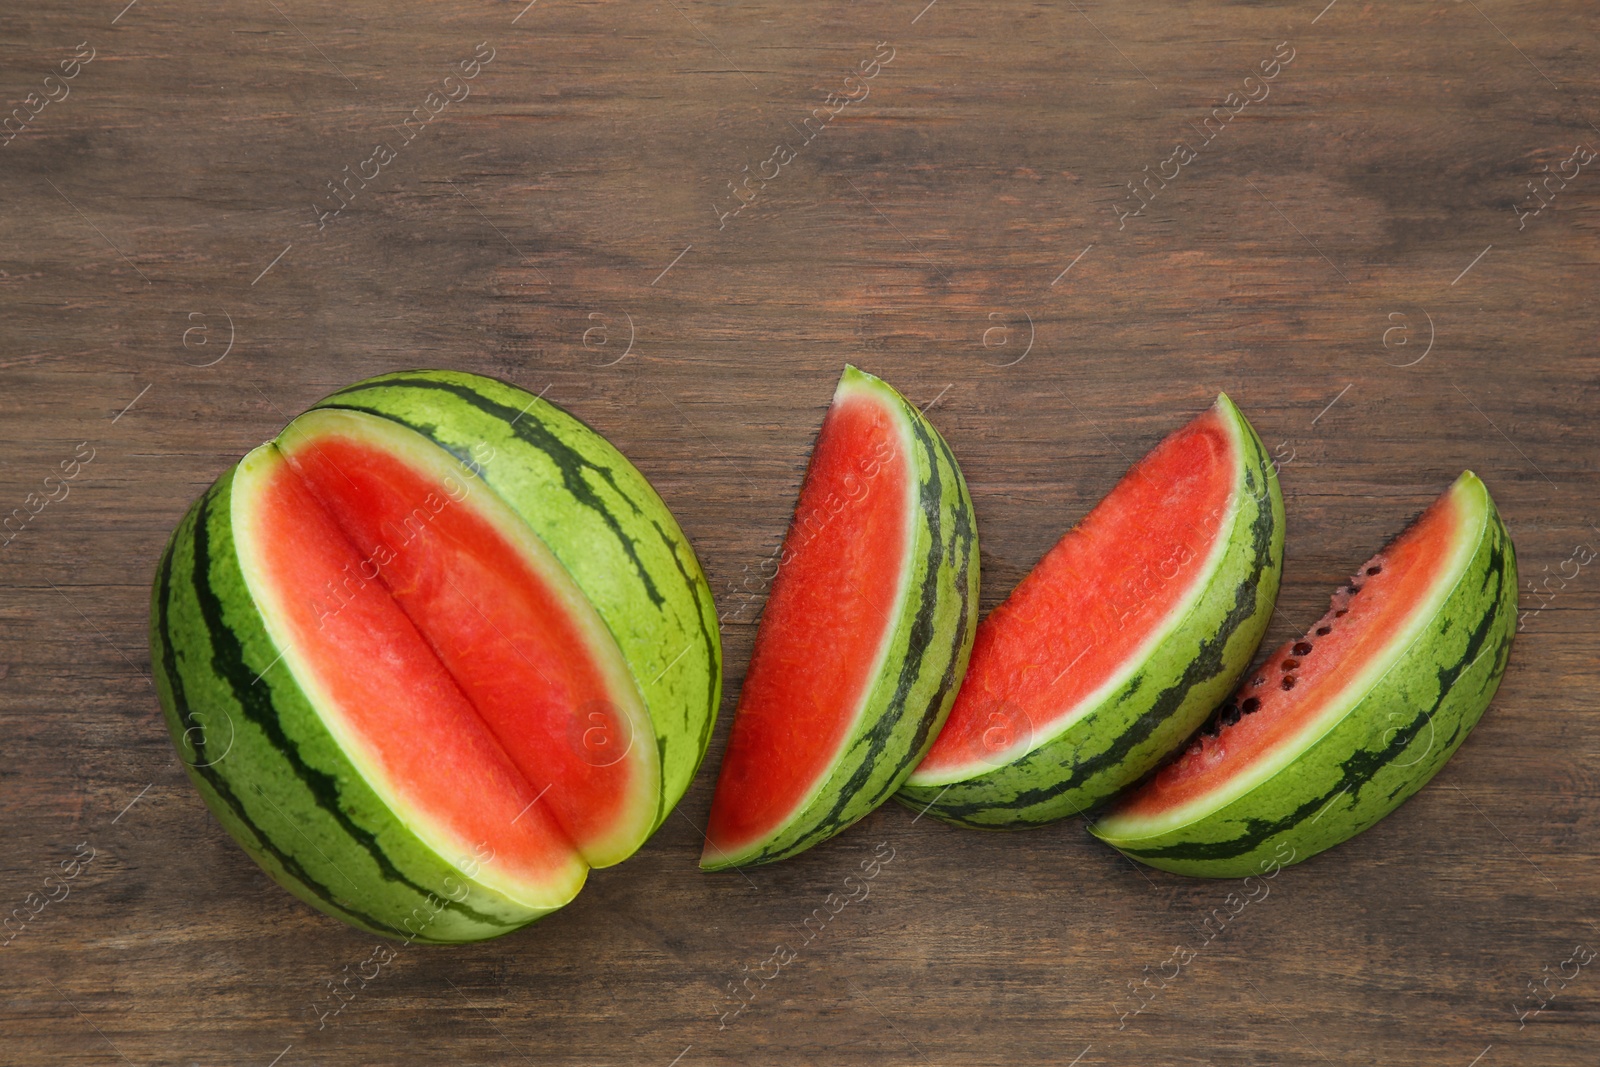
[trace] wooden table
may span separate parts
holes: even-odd
[[[1594,8],[1574,3],[1008,3],[406,2],[355,7],[302,0],[227,5],[13,4],[0,18],[0,85],[14,114],[0,165],[0,484],[9,510],[73,455],[93,458],[2,550],[3,905],[19,904],[81,844],[96,857],[70,891],[0,951],[0,1060],[7,1064],[1186,1064],[1593,1065],[1600,973],[1552,979],[1595,927],[1600,569],[1568,563],[1597,547],[1597,175],[1571,162],[1599,144]],[[1017,836],[960,832],[891,806],[804,857],[742,875],[698,872],[698,834],[760,609],[736,591],[781,539],[821,413],[846,360],[883,375],[929,411],[962,460],[982,522],[983,604],[991,607],[1150,445],[1226,389],[1279,457],[1289,517],[1286,578],[1268,645],[1301,631],[1337,583],[1467,467],[1488,482],[1518,542],[1527,616],[1499,696],[1474,736],[1430,787],[1367,835],[1286,872],[1135,1016],[1130,985],[1151,977],[1233,887],[1136,868],[1070,822]],[[633,861],[597,874],[575,904],[524,932],[473,947],[407,947],[386,974],[320,1030],[310,1004],[376,941],[315,914],[268,881],[211,819],[173,754],[148,675],[147,589],[161,544],[188,502],[230,464],[323,394],[366,374],[441,365],[500,375],[560,402],[609,435],[655,482],[693,540],[726,614],[727,698],[708,764],[676,816]],[[894,862],[740,1017],[719,1028],[728,993],[883,841]]]

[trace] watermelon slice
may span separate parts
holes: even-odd
[[[1274,468],[1252,427],[1225,394],[1207,411],[1160,442],[1075,529],[1070,530],[978,629],[970,669],[946,725],[899,795],[903,803],[955,824],[990,829],[1018,829],[1081,813],[1138,779],[1187,738],[1239,679],[1264,634],[1278,590],[1282,559],[1283,505]]]
[[[1329,611],[1301,638],[1280,647],[1203,729],[1177,760],[1114,806],[1092,831],[1133,859],[1177,873],[1234,878],[1305,859],[1367,829],[1423,786],[1455,752],[1486,709],[1502,677],[1516,627],[1517,576],[1514,546],[1482,481],[1467,471],[1420,518],[1334,594]]]
[[[827,839],[879,806],[922,756],[947,714],[970,653],[977,603],[977,542],[971,504],[959,467],[940,434],[894,388],[847,365],[819,434],[759,628],[714,796],[701,866],[707,870],[779,860]]]
[[[161,693],[177,746],[203,796],[225,826],[274,878],[316,907],[358,926],[395,937],[439,941],[470,940],[504,933],[569,902],[590,869],[617,863],[641,847],[670,805],[656,718],[679,710],[648,685],[614,634],[618,621],[658,638],[649,671],[697,651],[686,674],[703,672],[715,648],[663,632],[656,614],[615,612],[616,596],[595,601],[560,556],[574,552],[571,534],[546,541],[491,477],[509,461],[527,474],[509,442],[475,450],[470,465],[403,421],[335,405],[302,414],[275,440],[251,452],[193,507],[169,543],[153,592],[152,645]],[[517,425],[548,455],[554,426],[571,442],[595,450],[593,431],[561,426],[566,416],[501,383],[425,374],[411,379],[523,400]],[[670,515],[621,456],[605,446],[612,483],[632,481],[634,547],[682,539]],[[711,602],[698,568],[677,560],[653,576],[660,605],[687,611]],[[433,400],[430,427],[470,424],[483,409],[450,391]],[[578,525],[581,511],[551,491],[540,500],[541,523]],[[672,736],[706,736],[705,725],[668,723]],[[610,584],[643,586],[638,575],[618,571]]]

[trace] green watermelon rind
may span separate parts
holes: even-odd
[[[481,856],[444,857],[409,830],[359,774],[281,658],[249,593],[232,532],[234,468],[225,473],[188,511],[166,546],[152,591],[151,645],[156,685],[174,743],[193,783],[223,826],[274,880],[311,906],[352,925],[391,938],[441,943],[483,939],[518,929],[566,902],[558,899],[530,906],[467,876]]]
[[[1052,736],[1037,738],[1032,748],[1017,759],[958,781],[906,784],[896,795],[901,804],[955,825],[988,830],[1023,830],[1089,811],[1147,773],[1194,732],[1240,679],[1266,632],[1280,584],[1283,557],[1284,507],[1274,464],[1253,427],[1225,394],[1217,400],[1236,439],[1241,470],[1232,500],[1232,519],[1210,577],[1191,595],[1184,615],[1111,694]]]
[[[642,473],[599,433],[557,405],[505,382],[471,373],[451,371],[407,371],[376,376],[332,394],[313,407],[355,410],[388,419],[427,437],[474,471],[544,542],[598,612],[622,651],[654,724],[663,787],[653,826],[660,827],[688,788],[705,757],[721,698],[722,658],[720,630],[710,588],[692,546],[668,508]]]
[[[905,583],[905,595],[858,724],[827,775],[814,788],[811,796],[775,832],[733,853],[709,847],[700,867],[709,871],[776,861],[795,855],[843,831],[890,798],[925,755],[949,713],[970,657],[977,621],[979,571],[977,529],[971,500],[960,467],[944,438],[921,413],[885,381],[847,365],[840,387],[868,390],[899,415],[911,452],[915,499],[912,503],[911,572]]]
[[[1456,583],[1430,621],[1393,664],[1338,721],[1275,775],[1217,809],[1157,835],[1137,833],[1137,825],[1110,815],[1090,831],[1138,862],[1176,873],[1212,877],[1238,877],[1256,873],[1268,856],[1281,863],[1303,861],[1370,828],[1424,786],[1457,750],[1490,703],[1502,677],[1516,629],[1518,580],[1514,545],[1485,486],[1468,471],[1457,484],[1482,512],[1474,551]]]

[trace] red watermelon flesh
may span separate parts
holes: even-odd
[[[624,859],[650,831],[658,786],[648,719],[614,641],[552,557],[489,490],[435,446],[385,422],[358,413],[329,411],[303,416],[278,444],[281,461],[262,465],[242,554],[252,560],[265,614],[290,664],[369,781],[413,829],[449,859],[494,855],[489,865],[526,894],[544,888],[564,901],[582,882],[584,869]]]
[[[772,832],[806,804],[829,773],[859,721],[903,595],[909,534],[908,501],[913,479],[901,422],[877,394],[841,390],[823,421],[761,623],[722,765],[707,829],[706,856],[734,855]]]
[[[979,625],[968,673],[946,724],[913,778],[940,782],[1006,763],[1057,732],[1095,702],[1094,696],[1117,677],[1194,594],[1194,585],[1211,572],[1205,564],[1230,516],[1230,502],[1240,468],[1239,447],[1215,406],[1166,438],[1139,462],[1079,524],[1063,536],[1015,590]]]
[[[1181,755],[1145,785],[1118,803],[1118,815],[1129,819],[1170,814],[1230,787],[1238,778],[1264,770],[1263,762],[1276,754],[1301,752],[1300,739],[1327,727],[1323,720],[1331,704],[1344,711],[1338,699],[1366,664],[1392,647],[1405,629],[1416,624],[1417,606],[1432,601],[1438,591],[1434,587],[1451,569],[1467,523],[1458,493],[1446,493],[1395,541],[1367,562],[1352,580],[1335,593],[1327,613],[1303,636],[1276,649]]]

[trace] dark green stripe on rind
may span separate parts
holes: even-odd
[[[235,471],[228,472],[191,508],[167,545],[153,591],[151,644],[158,688],[178,752],[203,798],[235,840],[277,881],[306,902],[342,920],[386,936],[443,942],[482,939],[518,928],[545,912],[518,904],[468,878],[407,830],[369,787],[330,736],[268,636],[246,588],[233,540],[231,499]]]
[[[970,656],[976,625],[979,574],[976,524],[970,497],[955,457],[937,430],[890,385],[849,367],[845,377],[865,382],[886,402],[898,408],[909,429],[912,473],[918,487],[910,541],[911,572],[905,601],[889,641],[889,652],[866,700],[861,724],[811,803],[759,848],[735,856],[702,858],[702,867],[708,870],[770,862],[792,856],[830,838],[879,807],[923,758],[950,710]]]
[[[1189,875],[1236,877],[1257,873],[1267,861],[1298,862],[1367,830],[1425,785],[1445,764],[1483,714],[1500,682],[1516,628],[1517,570],[1513,544],[1488,495],[1478,483],[1488,512],[1484,533],[1470,564],[1436,615],[1436,625],[1418,637],[1380,681],[1334,726],[1286,769],[1210,815],[1160,835],[1134,840],[1119,835],[1113,819],[1094,831],[1125,854],[1152,866]]]
[[[658,828],[688,787],[705,755],[721,696],[721,645],[715,607],[698,558],[667,507],[642,474],[602,436],[560,407],[504,382],[463,372],[412,371],[375,377],[325,398],[317,407],[349,409],[383,417],[425,436],[473,469],[551,550],[601,616],[625,658],[653,721],[661,764],[662,793],[655,821]]]
[[[1224,406],[1237,428],[1242,448],[1243,492],[1232,526],[1222,534],[1229,546],[1215,573],[1180,624],[1117,691],[1054,738],[1008,764],[955,783],[903,786],[897,797],[906,806],[957,825],[983,829],[1024,829],[1085,812],[1142,776],[1188,737],[1238,682],[1265,633],[1277,595],[1283,555],[1284,509],[1273,464],[1255,431],[1230,402]]]

